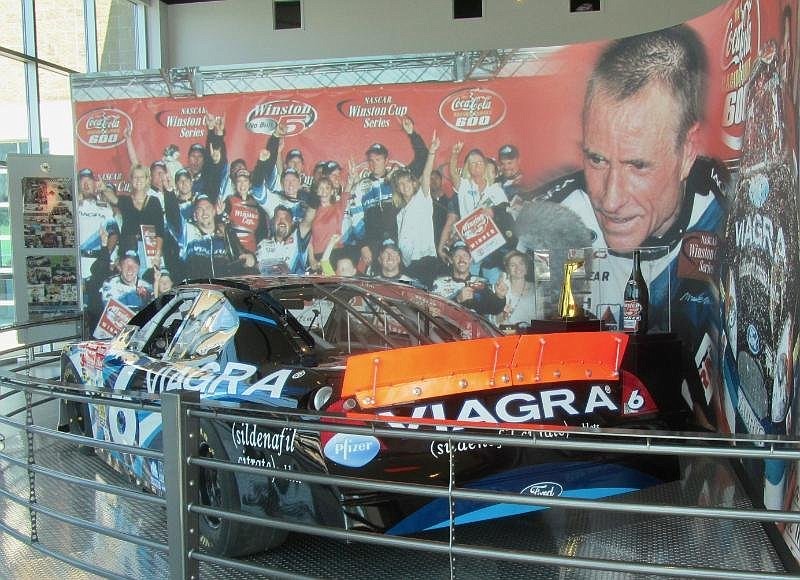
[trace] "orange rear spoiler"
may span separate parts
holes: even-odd
[[[573,381],[617,381],[620,376],[620,366],[628,341],[627,334],[616,331],[514,335],[396,349],[352,356],[347,359],[341,398],[355,397],[361,408],[377,408],[458,394],[505,388],[511,386]]]

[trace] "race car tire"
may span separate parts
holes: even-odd
[[[91,438],[93,436],[88,404],[74,401],[61,400],[59,414],[59,431],[66,432]],[[63,381],[69,383],[76,384],[80,382],[77,371],[70,365],[63,372]],[[94,447],[81,445],[79,449],[82,454],[89,455],[93,455],[95,451]]]
[[[253,526],[222,517],[200,515],[200,545],[213,554],[229,557],[239,557],[257,553],[278,547],[286,540],[287,531],[263,526]],[[227,470],[212,470],[201,468],[199,475],[199,488],[201,505],[233,511],[243,511],[237,476],[234,472]],[[228,455],[216,430],[213,425],[203,421],[201,425],[200,455],[223,461],[229,461]]]

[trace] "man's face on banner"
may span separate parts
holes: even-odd
[[[381,176],[385,174],[386,170],[387,159],[385,155],[378,153],[371,152],[367,156],[367,161],[370,172],[378,176]]]
[[[674,222],[680,210],[685,180],[696,158],[696,127],[691,128],[684,142],[678,143],[678,129],[681,110],[677,101],[660,85],[652,84],[624,101],[616,101],[604,93],[602,86],[597,87],[585,119],[583,143],[584,153],[584,169],[591,203],[608,247],[615,250],[627,250],[640,246],[650,235],[663,235]]]
[[[209,233],[213,232],[215,224],[215,209],[212,203],[206,199],[199,200],[195,203],[194,214],[195,220],[200,230],[205,233]]]
[[[133,285],[136,281],[138,275],[139,263],[135,260],[131,258],[124,258],[120,264],[120,277],[125,284],[129,285]]]

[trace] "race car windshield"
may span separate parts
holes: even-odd
[[[458,310],[459,320],[448,316],[454,308],[445,302],[421,292],[405,295],[392,290],[384,292],[385,287],[342,284],[308,284],[308,285],[274,288],[270,292],[271,297],[281,303],[303,328],[313,337],[320,361],[349,354],[496,335],[496,331],[476,315]]]

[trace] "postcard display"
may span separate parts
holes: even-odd
[[[14,247],[13,253],[14,289],[17,324],[55,319],[75,315],[81,312],[79,291],[77,229],[75,206],[74,158],[70,156],[36,155],[8,155],[9,181],[10,217]],[[28,329],[26,340],[37,340],[35,329]],[[47,334],[52,335],[54,329],[50,328]]]

